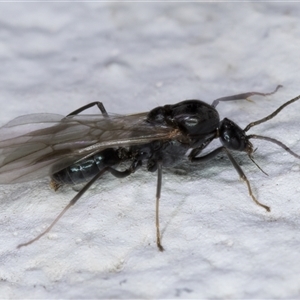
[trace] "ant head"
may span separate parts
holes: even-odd
[[[250,156],[253,152],[253,146],[249,140],[249,139],[244,130],[241,129],[237,124],[230,120],[226,118],[224,118],[222,122],[221,120],[219,131],[219,137],[221,141],[221,142],[227,149],[247,152]]]

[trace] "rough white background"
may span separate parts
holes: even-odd
[[[243,155],[235,155],[251,182],[255,194],[260,201],[272,207],[272,211],[268,213],[254,204],[227,158],[221,157],[200,166],[181,165],[181,170],[164,170],[161,205],[161,224],[166,252],[160,253],[155,245],[155,201],[156,175],[141,171],[124,180],[105,175],[60,221],[47,236],[27,247],[17,250],[17,245],[34,237],[48,225],[75,194],[71,188],[65,188],[55,193],[50,189],[48,177],[40,181],[0,187],[0,220],[1,232],[0,255],[0,298],[15,298],[300,298],[300,244],[299,161],[275,145],[253,140],[258,149],[255,154],[256,161],[270,176],[265,176]],[[219,104],[218,109],[222,118],[229,117],[244,127],[250,122],[266,116],[284,102],[300,93],[299,83],[300,39],[300,3],[125,3],[117,2],[95,3],[35,3],[0,3],[0,118],[2,125],[18,115],[43,112],[66,114],[91,101],[103,101],[108,111],[119,113],[147,111],[157,106],[195,98],[211,102],[215,98],[253,90],[267,92],[279,84],[285,85],[276,95],[265,98],[253,97],[254,102],[243,101]],[[300,154],[299,116],[300,103],[295,103],[270,122],[255,127],[251,132],[276,137]]]

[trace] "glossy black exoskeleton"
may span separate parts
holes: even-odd
[[[179,134],[177,138],[164,140],[155,140],[146,144],[131,146],[128,150],[124,148],[108,148],[80,162],[52,175],[53,180],[59,184],[76,184],[88,181],[105,167],[112,167],[125,160],[132,159],[132,164],[130,168],[124,172],[119,172],[114,169],[109,170],[114,176],[119,177],[127,176],[141,166],[143,161],[146,161],[148,171],[153,172],[157,170],[159,162],[165,167],[171,166],[184,156],[188,149],[195,148],[209,143],[217,134],[216,130],[220,124],[219,115],[216,109],[204,102],[197,100],[187,100],[174,105],[168,105],[156,108],[149,112],[145,119],[145,123],[154,128],[159,127],[171,128],[174,132],[176,129]]]
[[[173,105],[167,105],[155,108],[148,113],[124,116],[108,115],[102,103],[98,102],[91,103],[71,113],[66,117],[59,120],[50,115],[49,121],[53,126],[36,130],[29,133],[31,145],[23,149],[16,148],[12,157],[7,151],[0,167],[0,182],[14,182],[25,181],[29,173],[32,179],[34,173],[27,160],[29,156],[31,165],[37,165],[39,171],[38,176],[46,172],[50,172],[52,179],[52,186],[56,189],[62,185],[69,184],[73,185],[88,182],[69,203],[47,230],[34,239],[18,246],[21,247],[32,243],[49,231],[70,206],[74,204],[92,184],[106,172],[120,178],[128,176],[145,164],[148,171],[152,172],[157,171],[158,175],[156,198],[156,217],[157,245],[159,250],[163,250],[160,239],[159,218],[159,200],[161,192],[162,176],[162,168],[171,166],[185,158],[187,151],[191,150],[187,158],[192,162],[199,163],[209,160],[222,152],[226,154],[240,177],[246,182],[249,193],[255,203],[270,211],[269,207],[259,202],[253,194],[248,180],[243,171],[231,154],[231,150],[245,152],[253,162],[253,146],[249,139],[263,139],[274,143],[283,148],[295,157],[300,158],[299,156],[278,140],[260,135],[247,135],[246,133],[251,127],[267,121],[275,116],[286,106],[298,100],[299,96],[285,103],[270,115],[258,121],[250,123],[244,130],[226,117],[221,121],[216,107],[219,102],[247,99],[251,96],[256,95],[266,96],[275,93],[280,86],[271,93],[264,93],[252,92],[216,99],[211,105],[199,100],[186,100]],[[220,138],[221,146],[207,154],[201,156],[201,152],[216,138]],[[95,105],[98,106],[103,115],[78,115],[83,111]],[[25,117],[9,122],[4,128],[13,127],[25,123]],[[14,171],[14,163],[18,165],[24,160],[25,170],[19,174]],[[118,170],[119,163],[127,163],[128,168],[124,170]],[[44,140],[52,134],[51,142]],[[41,141],[48,146],[45,148],[41,147]],[[7,181],[3,180],[4,176],[9,176]],[[26,159],[21,155],[25,151]],[[18,141],[13,144],[19,146]]]

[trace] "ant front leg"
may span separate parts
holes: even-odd
[[[248,100],[248,98],[255,95],[264,96],[268,96],[273,94],[277,92],[280,87],[281,89],[282,85],[278,85],[274,91],[269,93],[253,92],[244,93],[230,96],[224,97],[219,98],[213,101],[212,106],[213,107],[215,108],[219,103],[220,101],[225,102],[225,101],[242,100]]]
[[[87,104],[76,110],[67,115],[67,117],[70,116],[76,115],[94,106],[97,106],[103,115],[107,117],[108,115],[106,110],[102,102],[94,102]]]
[[[264,208],[269,212],[271,208],[259,202],[253,194],[250,184],[245,174],[239,165],[233,157],[226,147],[219,147],[206,155],[199,157],[194,156],[192,151],[189,157],[192,163],[193,162],[202,162],[207,161],[215,157],[222,152],[225,152],[232,164],[242,180],[246,182],[248,189],[249,194],[255,203],[260,206]]]

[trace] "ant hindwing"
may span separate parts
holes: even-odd
[[[56,218],[48,228],[35,238],[18,246],[18,248],[29,245],[49,232],[66,211],[105,173],[109,172],[114,176],[120,178],[128,176],[136,171],[144,164],[149,172],[157,172],[156,201],[156,241],[158,249],[163,252],[159,222],[159,202],[162,184],[162,169],[173,165],[184,157],[190,149],[188,159],[193,163],[200,163],[211,159],[222,152],[226,154],[240,177],[247,184],[249,195],[256,204],[270,212],[269,207],[259,202],[253,194],[249,181],[241,168],[232,155],[232,151],[245,152],[256,165],[261,170],[252,157],[254,150],[250,139],[259,139],[271,142],[281,147],[296,158],[300,157],[281,142],[273,138],[254,134],[245,134],[250,128],[274,118],[285,107],[300,99],[298,96],[286,102],[268,116],[249,124],[243,129],[227,118],[221,120],[216,109],[219,102],[238,100],[247,100],[253,95],[266,96],[274,94],[282,86],[278,86],[272,93],[251,92],[215,99],[211,105],[199,100],[186,100],[173,105],[167,105],[155,108],[149,112],[127,115],[120,115],[108,114],[102,103],[94,102],[77,109],[65,117],[54,114],[34,114],[18,117],[7,124],[0,129],[0,183],[4,184],[30,181],[51,175],[52,188],[57,189],[63,185],[73,185],[85,183],[83,187]],[[216,138],[220,140],[221,146],[207,154],[201,156],[202,151]],[[97,105],[102,114],[94,115],[81,113],[87,109]],[[117,170],[118,164],[126,162],[129,166],[126,170]]]

